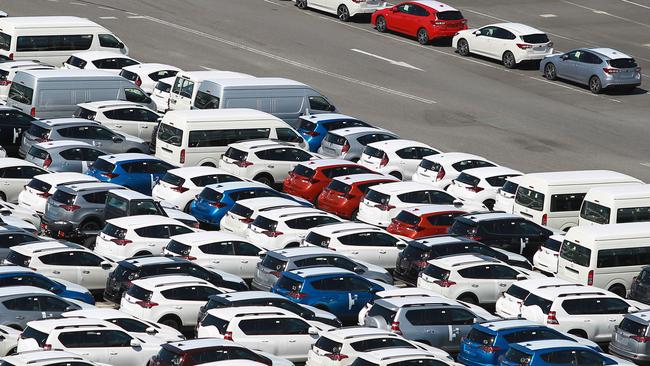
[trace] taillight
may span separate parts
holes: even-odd
[[[111,239],[111,241],[120,246],[125,246],[131,243],[132,243],[132,241],[127,239],[123,239],[115,238],[116,239]]]
[[[547,324],[549,324],[558,325],[559,323],[556,317],[556,312],[554,311],[549,311],[547,318]]]
[[[543,225],[547,225],[548,221],[548,216],[547,214],[543,214],[541,221],[542,226]]]
[[[277,271],[271,271],[270,274],[278,278],[280,278],[281,274],[281,272]]]
[[[306,134],[306,135],[314,137],[320,135],[320,133],[315,131],[309,131],[304,133]]]
[[[433,282],[435,283],[441,287],[446,288],[448,288],[456,284],[456,282],[447,280],[437,280]]]
[[[638,336],[630,336],[630,338],[638,342],[644,343],[649,342],[650,342],[650,337],[644,336],[640,336],[636,335]]]
[[[289,292],[288,295],[289,296],[295,299],[302,299],[307,297],[307,294],[295,291],[291,291],[293,292]]]
[[[382,211],[388,211],[395,208],[395,206],[394,205],[386,204],[376,204],[375,207],[380,209]]]
[[[107,172],[103,172],[105,173],[101,173],[100,175],[105,177],[109,179],[111,179],[115,178],[119,176],[119,174]]]
[[[467,190],[477,193],[483,191],[484,189],[484,188],[476,186],[469,186],[471,187],[467,187]]]
[[[612,74],[619,73],[620,71],[619,69],[615,68],[603,68],[603,71],[608,74]]]
[[[593,286],[594,280],[594,271],[592,270],[591,269],[588,273],[587,281],[587,285],[592,286]]]
[[[245,168],[250,166],[254,165],[254,163],[244,160],[239,161],[235,162],[235,166],[236,165],[239,167]]]
[[[181,258],[183,258],[187,260],[192,261],[197,260],[197,257],[187,255],[185,256],[181,256]]]
[[[432,19],[431,24],[435,26],[440,26],[445,25],[445,22],[443,21],[433,21]]]
[[[11,83],[11,81],[4,79],[2,80],[0,80],[0,86],[9,86]]]
[[[518,48],[523,49],[531,49],[533,46],[529,44],[520,44],[518,43],[516,44]]]
[[[483,345],[479,348],[483,351],[489,353],[495,353],[501,350],[501,348],[499,347],[487,345]]]
[[[30,111],[30,115],[33,117],[36,117],[36,108],[34,107],[32,107]]]
[[[189,190],[190,189],[182,186],[174,186],[170,188],[172,189],[171,190],[176,192],[183,193]]]
[[[52,345],[50,344],[44,344],[43,349],[43,350],[48,351],[52,349]]]
[[[37,196],[44,198],[46,198],[46,199],[52,195],[48,192],[40,192],[42,193],[38,193]]]
[[[350,149],[350,145],[348,141],[346,139],[346,141],[341,150],[342,153],[347,153],[349,150]]]
[[[245,224],[248,224],[254,221],[253,219],[249,218],[240,218],[239,221]]]
[[[396,333],[394,334],[402,335],[402,332],[400,328],[400,323],[396,321],[393,321],[391,324],[391,332]]]
[[[341,361],[348,358],[349,356],[344,354],[340,354],[330,353],[325,355],[327,357],[331,360],[336,361]]]
[[[8,57],[9,60],[13,60],[14,58],[14,54],[12,53],[10,53]]]
[[[233,341],[232,332],[230,331],[226,331],[224,334],[224,340],[226,340]]]
[[[145,308],[149,309],[159,305],[158,304],[149,300],[140,300],[135,303],[143,308]]]
[[[226,204],[221,202],[209,202],[209,205],[217,208],[222,208],[226,206]]]
[[[385,167],[389,163],[389,159],[386,153],[385,152],[379,165],[381,169],[381,167]]]
[[[641,73],[641,67],[636,67],[635,70],[636,73]]]
[[[137,75],[135,82],[136,86],[140,87],[142,85],[142,81],[140,77],[138,76]]]
[[[180,154],[179,163],[183,164],[185,163],[186,153],[185,149],[182,149],[180,152]]]
[[[423,260],[416,260],[418,261],[414,261],[413,263],[416,267],[423,268],[427,266],[427,261]]]
[[[273,237],[274,238],[282,235],[285,233],[273,230],[266,230],[262,232],[262,233],[269,237]]]
[[[478,229],[475,227],[468,232],[468,238],[475,241],[481,241],[482,239],[483,238],[478,235]]]
[[[44,168],[48,168],[52,163],[52,159],[50,155],[48,153],[47,156],[45,160],[44,161],[43,166]]]
[[[444,168],[441,167],[436,176],[436,181],[439,181],[443,179],[446,173]]]
[[[65,210],[70,212],[74,212],[76,210],[81,208],[81,206],[77,205],[59,205],[59,207]]]

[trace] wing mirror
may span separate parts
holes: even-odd
[[[263,259],[266,255],[268,253],[264,250],[260,251],[258,253],[259,258]]]
[[[149,327],[147,328],[146,328],[145,332],[150,335],[153,335],[159,332],[153,327]]]
[[[311,335],[318,335],[319,333],[317,328],[315,327],[309,327],[308,330],[308,334]]]
[[[125,48],[125,44],[123,42],[119,42],[118,44],[118,48],[120,49],[124,49]]]
[[[475,31],[471,33],[477,36],[480,36],[481,34],[480,30],[475,30]]]
[[[456,199],[451,203],[456,207],[462,207],[464,204],[464,202],[458,199]]]
[[[104,261],[100,263],[100,267],[105,270],[111,269],[112,267],[112,263],[107,261]]]
[[[528,277],[526,275],[522,274],[518,274],[516,277],[517,280],[519,281],[528,279]]]
[[[397,7],[393,7],[392,9],[391,7],[391,11],[394,13],[397,13],[398,11]]]
[[[408,244],[404,243],[401,242],[396,244],[397,249],[402,250],[406,248]]]
[[[121,143],[125,140],[122,138],[117,136],[113,136],[112,139],[113,142],[116,143]]]
[[[365,272],[365,270],[362,266],[358,265],[357,265],[353,267],[353,272],[359,274],[361,274]]]
[[[130,346],[134,348],[138,348],[141,347],[141,343],[136,339],[131,339],[130,344]]]
[[[563,54],[561,57],[562,60],[567,60],[569,57],[569,55],[567,54]]]

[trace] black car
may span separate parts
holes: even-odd
[[[116,303],[120,302],[123,292],[127,290],[133,280],[159,275],[172,274],[187,274],[207,281],[218,287],[223,287],[239,291],[244,291],[249,289],[245,282],[234,282],[226,280],[219,274],[204,268],[188,260],[176,257],[154,256],[142,256],[119,261],[116,269],[109,275],[104,293],[104,299]]]
[[[11,107],[0,106],[0,144],[5,150],[10,157],[18,157],[18,150],[21,144],[23,132],[30,128],[32,121],[36,121],[36,119],[21,111]]]
[[[473,240],[478,241],[488,246],[523,255],[530,261],[543,243],[545,243],[550,236],[555,233],[535,223],[516,215],[500,212],[469,214],[456,217],[454,222],[448,232],[450,234],[465,236]]]
[[[628,297],[630,299],[638,301],[646,304],[650,304],[650,266],[648,266],[643,268],[639,274],[633,279],[631,286],[630,293]]]
[[[444,256],[451,255],[471,253],[481,254],[496,258],[512,265],[527,269],[532,269],[531,263],[518,256],[513,257],[509,256],[507,252],[496,250],[484,244],[468,238],[460,236],[448,235],[440,235],[410,241],[407,246],[398,256],[394,272],[394,276],[408,284],[415,285],[419,274],[427,265],[427,261]]]

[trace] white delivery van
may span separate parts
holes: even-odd
[[[37,60],[55,65],[60,65],[74,53],[82,51],[109,51],[128,55],[128,49],[120,39],[104,27],[88,19],[71,16],[41,16],[39,17],[14,17],[0,18],[0,58],[11,60]]]
[[[306,142],[296,131],[283,121],[267,113],[251,109],[225,109],[223,110],[205,110],[171,111],[165,114],[158,128],[156,140],[156,157],[178,166],[211,166],[216,167],[222,155],[226,152],[228,145],[236,142],[255,139],[274,139],[290,143],[306,149]]]
[[[168,110],[190,110],[200,86],[203,81],[209,79],[251,78],[254,78],[254,76],[242,73],[227,71],[209,70],[211,71],[182,71],[177,73],[170,92],[169,103]]]
[[[557,276],[568,281],[582,284],[591,285],[611,291],[625,297],[630,288],[632,280],[642,269],[650,263],[650,223],[643,222],[641,223],[633,223],[579,226],[571,228],[566,235],[560,250]]]
[[[587,193],[583,202],[578,223],[581,225],[626,223],[631,222],[646,222],[650,221],[650,184],[628,186],[630,185],[591,188]]]
[[[518,214],[534,222],[548,227],[565,231],[574,226],[578,226],[578,219],[582,202],[586,194],[591,188],[616,185],[643,184],[640,180],[624,174],[607,170],[586,170],[582,171],[565,171],[523,174],[516,193],[513,211]]]

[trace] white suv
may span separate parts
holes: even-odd
[[[266,212],[259,214],[255,220],[251,223],[246,231],[246,236],[250,241],[260,245],[270,250],[299,246],[301,242],[305,237],[310,229],[320,225],[334,223],[343,221],[337,216],[314,208],[304,207],[291,207]]]
[[[343,222],[341,223],[333,224],[312,228],[305,237],[304,244],[319,246],[330,249],[347,256],[352,259],[366,262],[386,268],[394,268],[399,254],[407,245],[403,240],[391,234],[380,228],[368,224],[351,222]]]
[[[4,325],[0,325],[0,356],[4,356],[16,353],[17,342],[21,335],[21,331],[15,329]]]
[[[254,140],[230,144],[226,152],[222,155],[219,165],[221,169],[239,177],[250,179],[269,185],[281,183],[284,179],[294,168],[298,163],[321,158],[320,156],[306,151],[290,144],[266,140]]]
[[[503,211],[507,213],[514,213],[514,208],[515,198],[516,192],[522,179],[522,176],[514,176],[506,179],[504,186],[497,190],[497,194],[495,198],[495,203],[493,209],[497,211]]]
[[[151,215],[137,215],[107,220],[106,225],[97,237],[94,252],[115,260],[120,260],[136,256],[151,255],[160,255],[172,236],[190,233],[196,231],[177,220],[163,216]]]
[[[510,266],[506,263],[492,257],[474,254],[464,254],[443,257],[428,261],[428,265],[420,274],[417,281],[417,287],[428,289],[439,293],[446,297],[474,304],[495,304],[501,293],[506,291],[512,283],[532,277],[543,277],[543,275],[517,267]]]
[[[337,15],[340,20],[346,22],[350,20],[350,17],[360,14],[370,14],[379,9],[385,8],[387,3],[382,0],[370,0],[366,1],[354,0],[296,0],[296,5],[301,9],[311,8],[316,9]]]
[[[79,107],[73,116],[99,122],[110,129],[121,134],[125,134],[137,137],[149,143],[152,137],[152,131],[157,127],[159,119],[163,116],[144,105],[127,101],[112,101],[104,101],[84,103],[77,104]]]
[[[558,270],[559,254],[561,246],[564,240],[564,234],[557,234],[549,237],[546,242],[542,243],[538,251],[533,255],[533,267],[538,270],[544,273],[548,273],[553,275],[557,274]]]
[[[162,275],[133,281],[132,285],[122,298],[120,305],[120,310],[141,319],[163,324],[179,330],[194,327],[197,322],[197,314],[200,307],[206,303],[211,295],[233,292],[229,289],[219,288],[206,281],[187,275]]]
[[[88,360],[77,354],[64,351],[53,350],[55,351],[52,351],[25,352],[3,358],[4,363],[2,364],[17,366],[69,366],[103,366],[102,364],[96,363]]]
[[[443,189],[447,187],[463,170],[482,167],[491,167],[499,165],[488,160],[481,156],[459,152],[448,152],[424,157],[420,162],[416,171],[412,176],[412,180],[418,182],[432,183],[436,188]]]
[[[424,143],[410,140],[398,139],[370,143],[366,146],[359,160],[359,164],[380,173],[391,175],[401,180],[405,178],[411,178],[415,172],[421,160],[426,156],[440,154],[441,152]]]
[[[232,208],[226,214],[222,219],[220,223],[220,231],[228,231],[238,235],[244,235],[250,223],[261,213],[277,209],[292,207],[305,207],[296,201],[280,197],[257,197],[236,201]]]
[[[481,203],[491,211],[494,206],[498,190],[504,186],[506,179],[516,176],[522,176],[521,172],[508,168],[507,167],[488,167],[468,169],[462,172],[446,189],[446,191],[464,201],[476,203]]]
[[[20,193],[18,197],[18,204],[33,210],[42,215],[45,210],[47,198],[53,194],[59,185],[72,184],[87,182],[98,182],[98,179],[85,174],[73,172],[63,172],[59,173],[54,173],[39,175],[35,176],[24,188]]]
[[[119,74],[126,79],[131,81],[137,86],[147,93],[151,94],[157,82],[162,79],[174,77],[181,70],[177,67],[171,65],[156,63],[140,63],[140,64],[123,67]]]
[[[553,288],[558,289],[569,287],[575,287],[576,285],[568,281],[553,277],[545,277],[519,281],[510,285],[506,292],[502,293],[501,297],[497,300],[494,313],[504,318],[511,318],[520,317],[521,313],[521,307],[525,299],[531,292],[534,293],[541,289]]]

